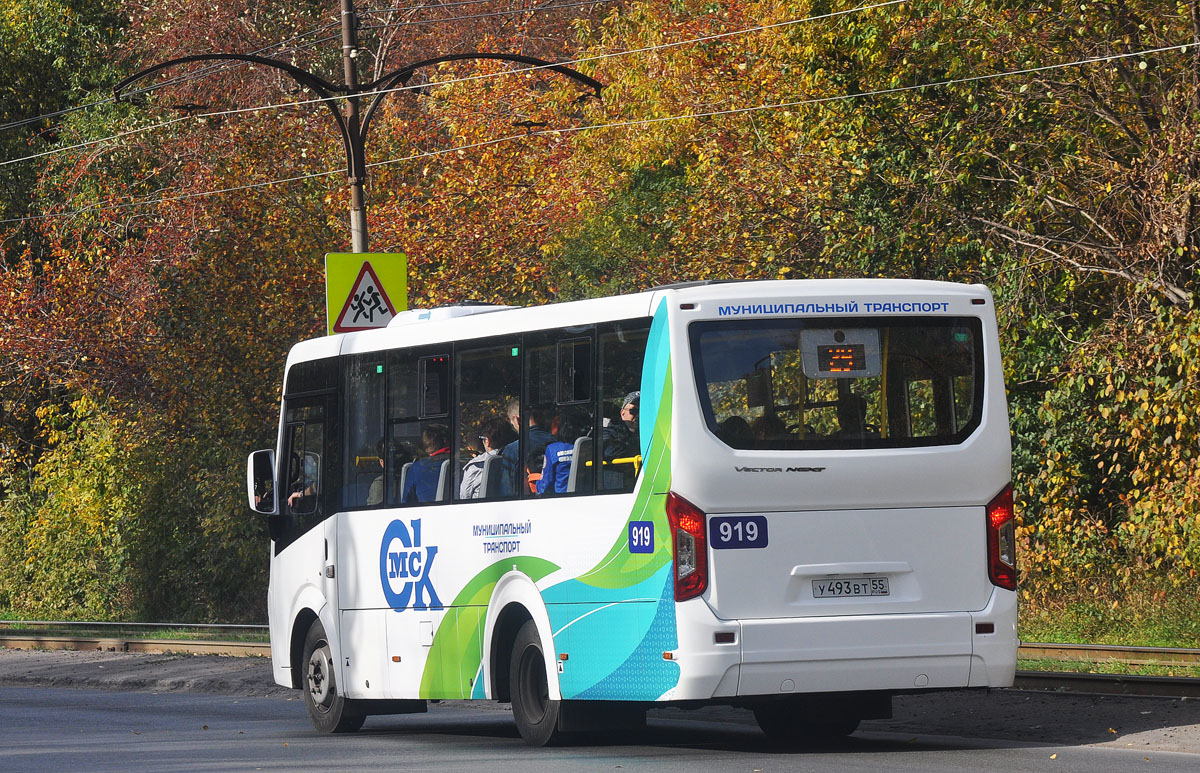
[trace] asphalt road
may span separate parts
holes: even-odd
[[[995,691],[988,693],[948,693],[897,697],[895,719],[866,722],[854,736],[834,747],[789,750],[771,747],[748,713],[730,709],[653,711],[647,736],[592,739],[566,748],[532,749],[520,742],[506,706],[483,702],[434,704],[427,715],[370,718],[359,734],[326,737],[313,732],[298,693],[271,685],[266,662],[255,659],[0,651],[0,771],[391,770],[573,770],[695,770],[699,765],[715,770],[1016,770],[1100,772],[1152,765],[1155,770],[1200,771],[1200,701],[1150,698],[1117,698]]]

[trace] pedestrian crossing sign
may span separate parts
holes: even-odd
[[[329,253],[325,258],[327,331],[331,334],[385,327],[396,314],[407,309],[407,262],[404,253]]]

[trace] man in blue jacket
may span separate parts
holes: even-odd
[[[442,464],[450,458],[449,439],[449,430],[444,424],[430,424],[422,431],[422,442],[426,455],[414,462],[408,471],[405,480],[405,487],[402,493],[402,503],[431,502],[436,499]]]
[[[504,462],[503,493],[510,496],[515,495],[523,487],[525,475],[520,450],[520,438],[503,447],[502,456]],[[551,443],[557,439],[544,426],[546,419],[546,412],[542,409],[530,407],[526,412],[528,425],[526,458],[531,453],[540,453]],[[507,416],[514,429],[519,432],[521,423],[519,401],[515,399],[509,402]]]

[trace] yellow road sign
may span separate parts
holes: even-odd
[[[403,253],[380,254],[374,253],[328,253],[325,260],[327,327],[328,334],[384,327],[399,312],[407,309],[407,260]]]

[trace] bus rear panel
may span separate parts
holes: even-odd
[[[669,307],[674,396],[670,438],[674,449],[669,496],[682,501],[706,521],[704,592],[679,604],[679,615],[696,627],[686,638],[706,667],[683,670],[679,695],[747,698],[796,694],[1012,685],[1017,640],[1009,433],[993,303],[988,291],[980,286],[849,281],[810,284],[820,295],[738,298],[736,284],[711,287]]]

